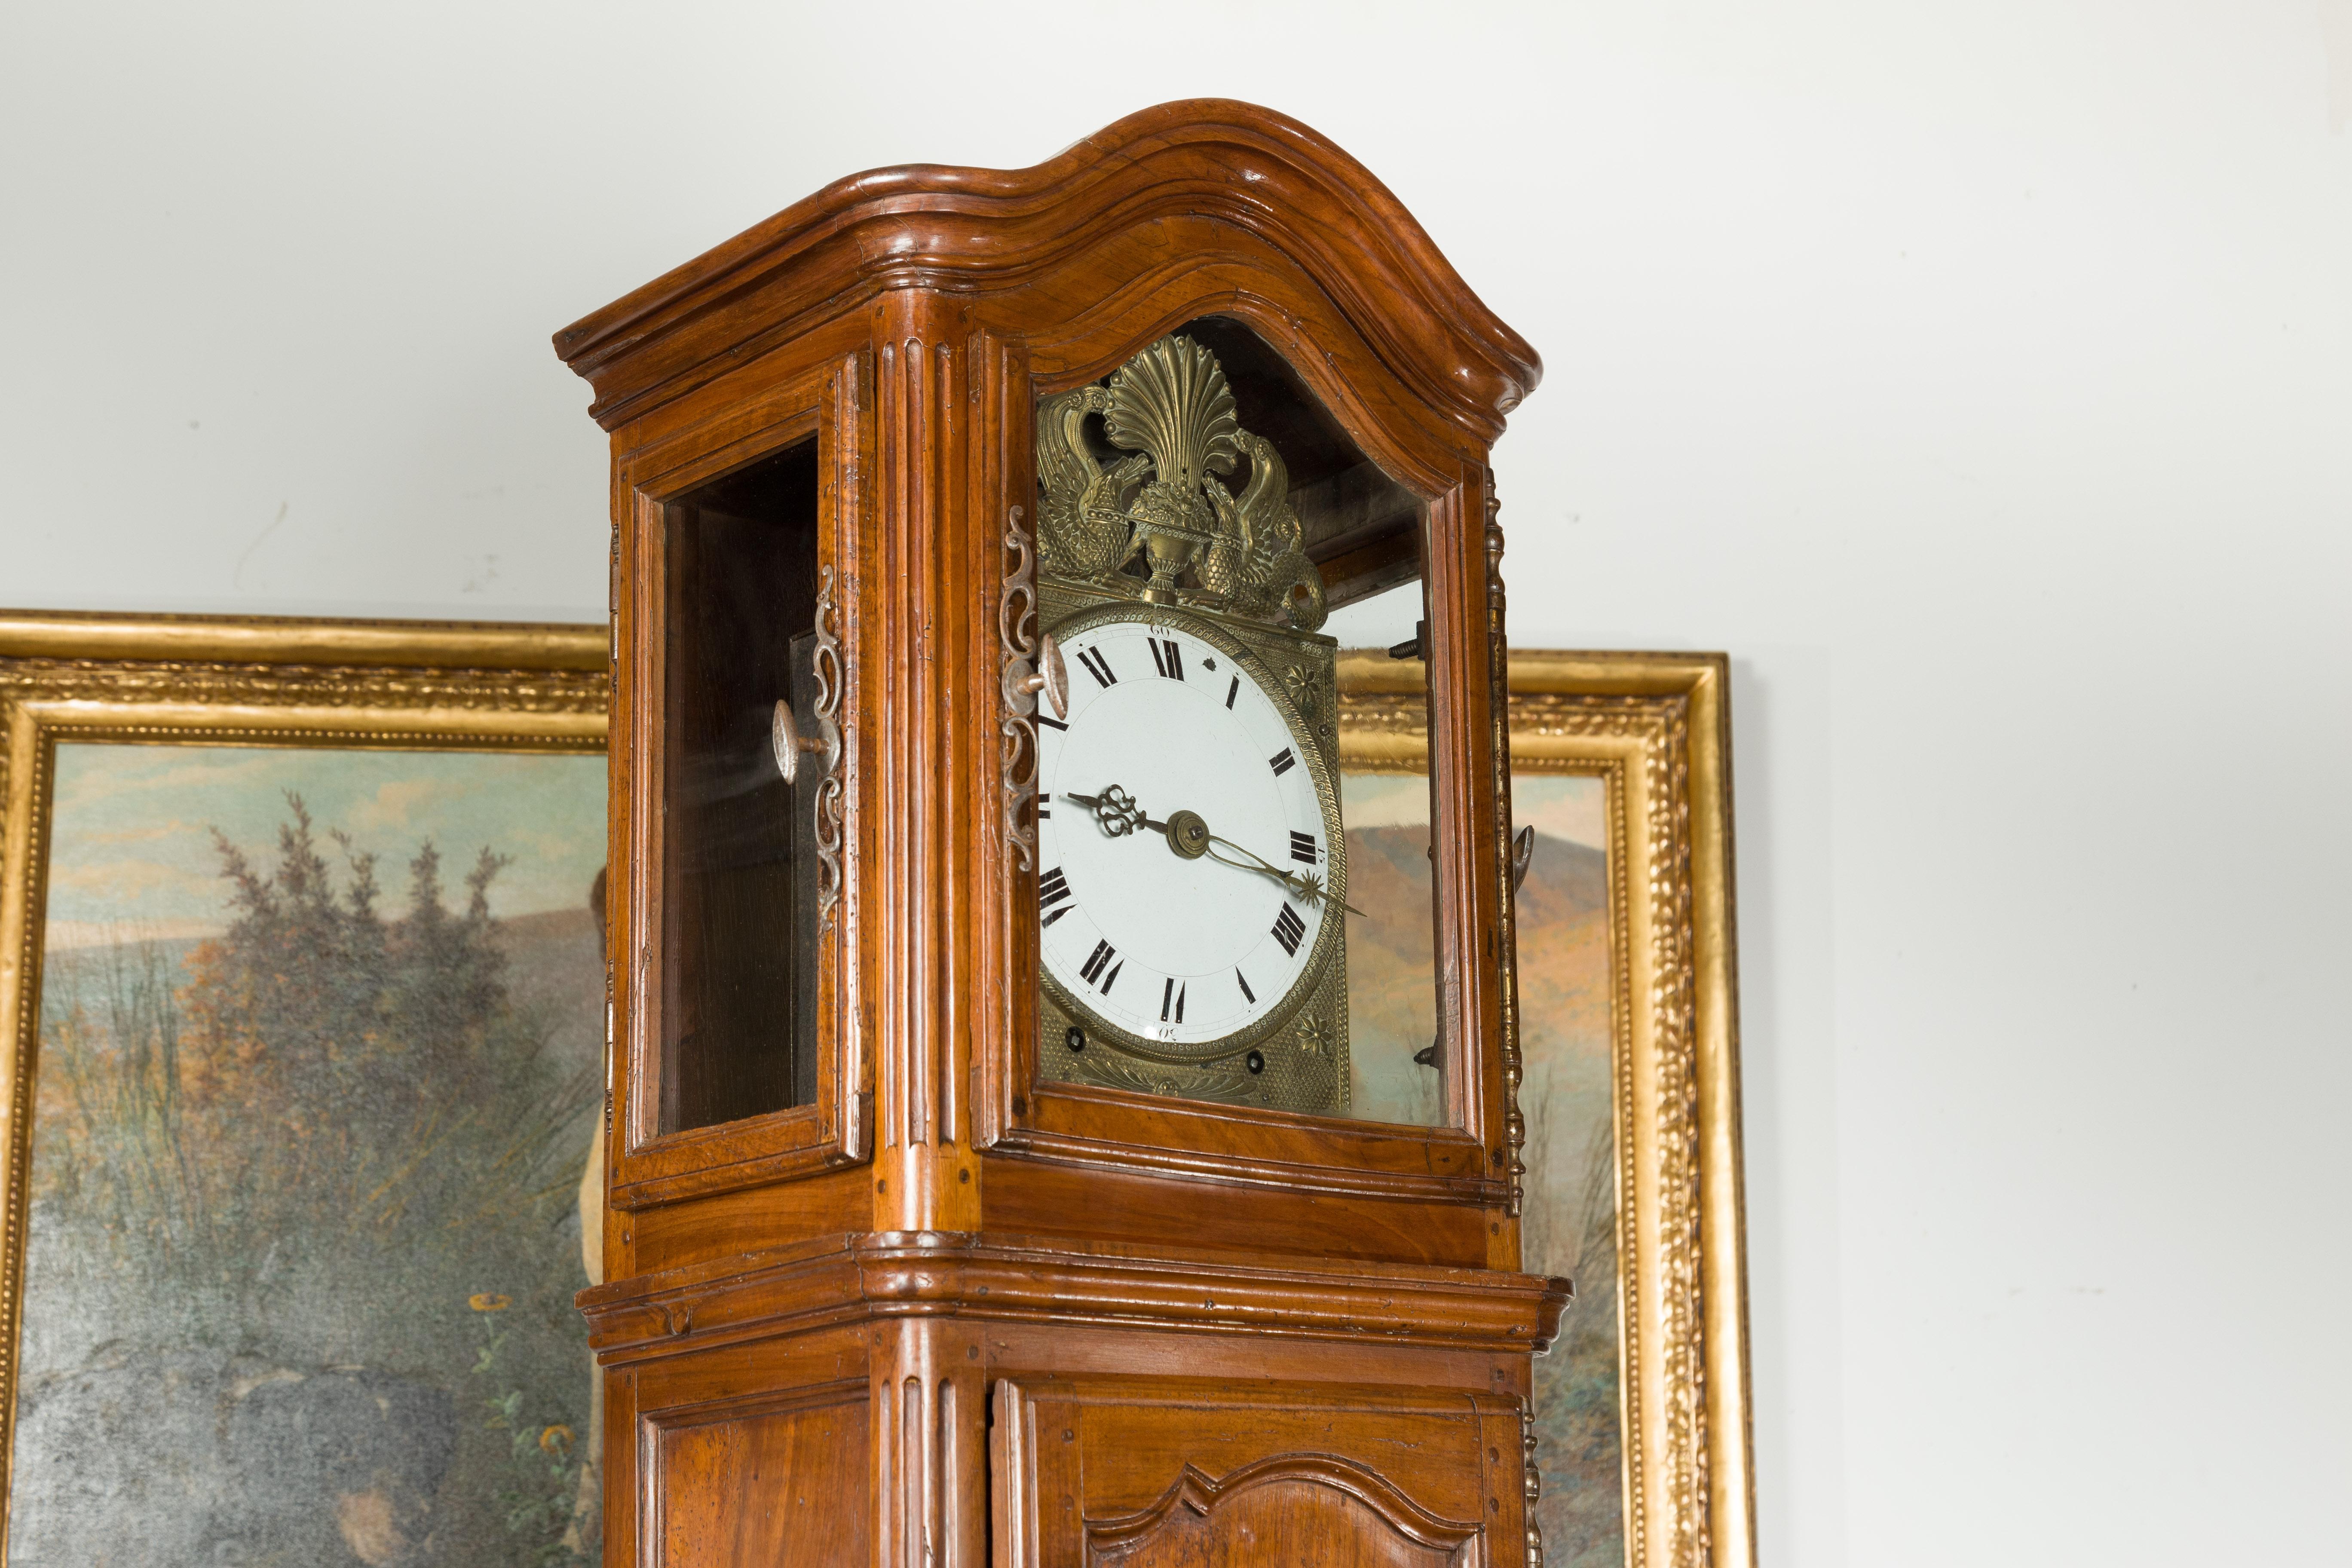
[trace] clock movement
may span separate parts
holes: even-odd
[[[1500,531],[1487,452],[1539,367],[1367,170],[1295,121],[1244,104],[1196,100],[1144,110],[1027,171],[903,168],[847,178],[556,334],[612,441],[614,665],[606,1281],[582,1295],[605,1381],[606,1554],[613,1564],[1506,1563],[1535,1561],[1528,1361],[1555,1331],[1568,1282],[1522,1274]],[[1341,658],[1378,657],[1418,698],[1413,767],[1351,767],[1339,744]]]

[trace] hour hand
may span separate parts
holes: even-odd
[[[1164,825],[1152,822],[1146,816],[1135,799],[1118,784],[1107,785],[1098,797],[1066,791],[1066,799],[1092,810],[1106,833],[1112,837],[1122,837],[1144,827],[1164,831]]]

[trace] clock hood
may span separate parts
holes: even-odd
[[[1401,202],[1364,166],[1312,129],[1269,109],[1229,100],[1182,100],[1138,111],[1027,169],[1011,171],[920,164],[871,171],[842,179],[554,334],[556,353],[593,386],[593,415],[609,430],[726,372],[747,357],[896,287],[982,295],[1045,280],[1119,237],[1181,220],[1209,219],[1244,231],[1309,277],[1385,369],[1434,411],[1488,446],[1542,374],[1537,353],[1476,297]]]

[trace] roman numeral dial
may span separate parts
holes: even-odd
[[[1307,650],[1274,668],[1223,626],[1174,606],[1119,604],[1085,611],[1049,628],[1086,678],[1070,682],[1068,711],[1038,729],[1035,912],[1040,984],[1080,1034],[1082,1051],[1126,1052],[1161,1061],[1233,1061],[1278,1037],[1332,963],[1344,962],[1346,868],[1331,764],[1288,695]]]

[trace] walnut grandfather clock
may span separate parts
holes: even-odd
[[[1370,174],[1305,126],[1242,103],[1193,100],[1145,110],[1023,172],[914,166],[846,178],[557,334],[612,442],[614,652],[607,1281],[582,1295],[605,1380],[606,1562],[677,1568],[769,1564],[1505,1564],[1536,1561],[1528,1360],[1555,1332],[1568,1284],[1521,1274],[1502,584],[1488,450],[1539,367]],[[1426,698],[1410,768],[1340,755],[1348,669]]]

